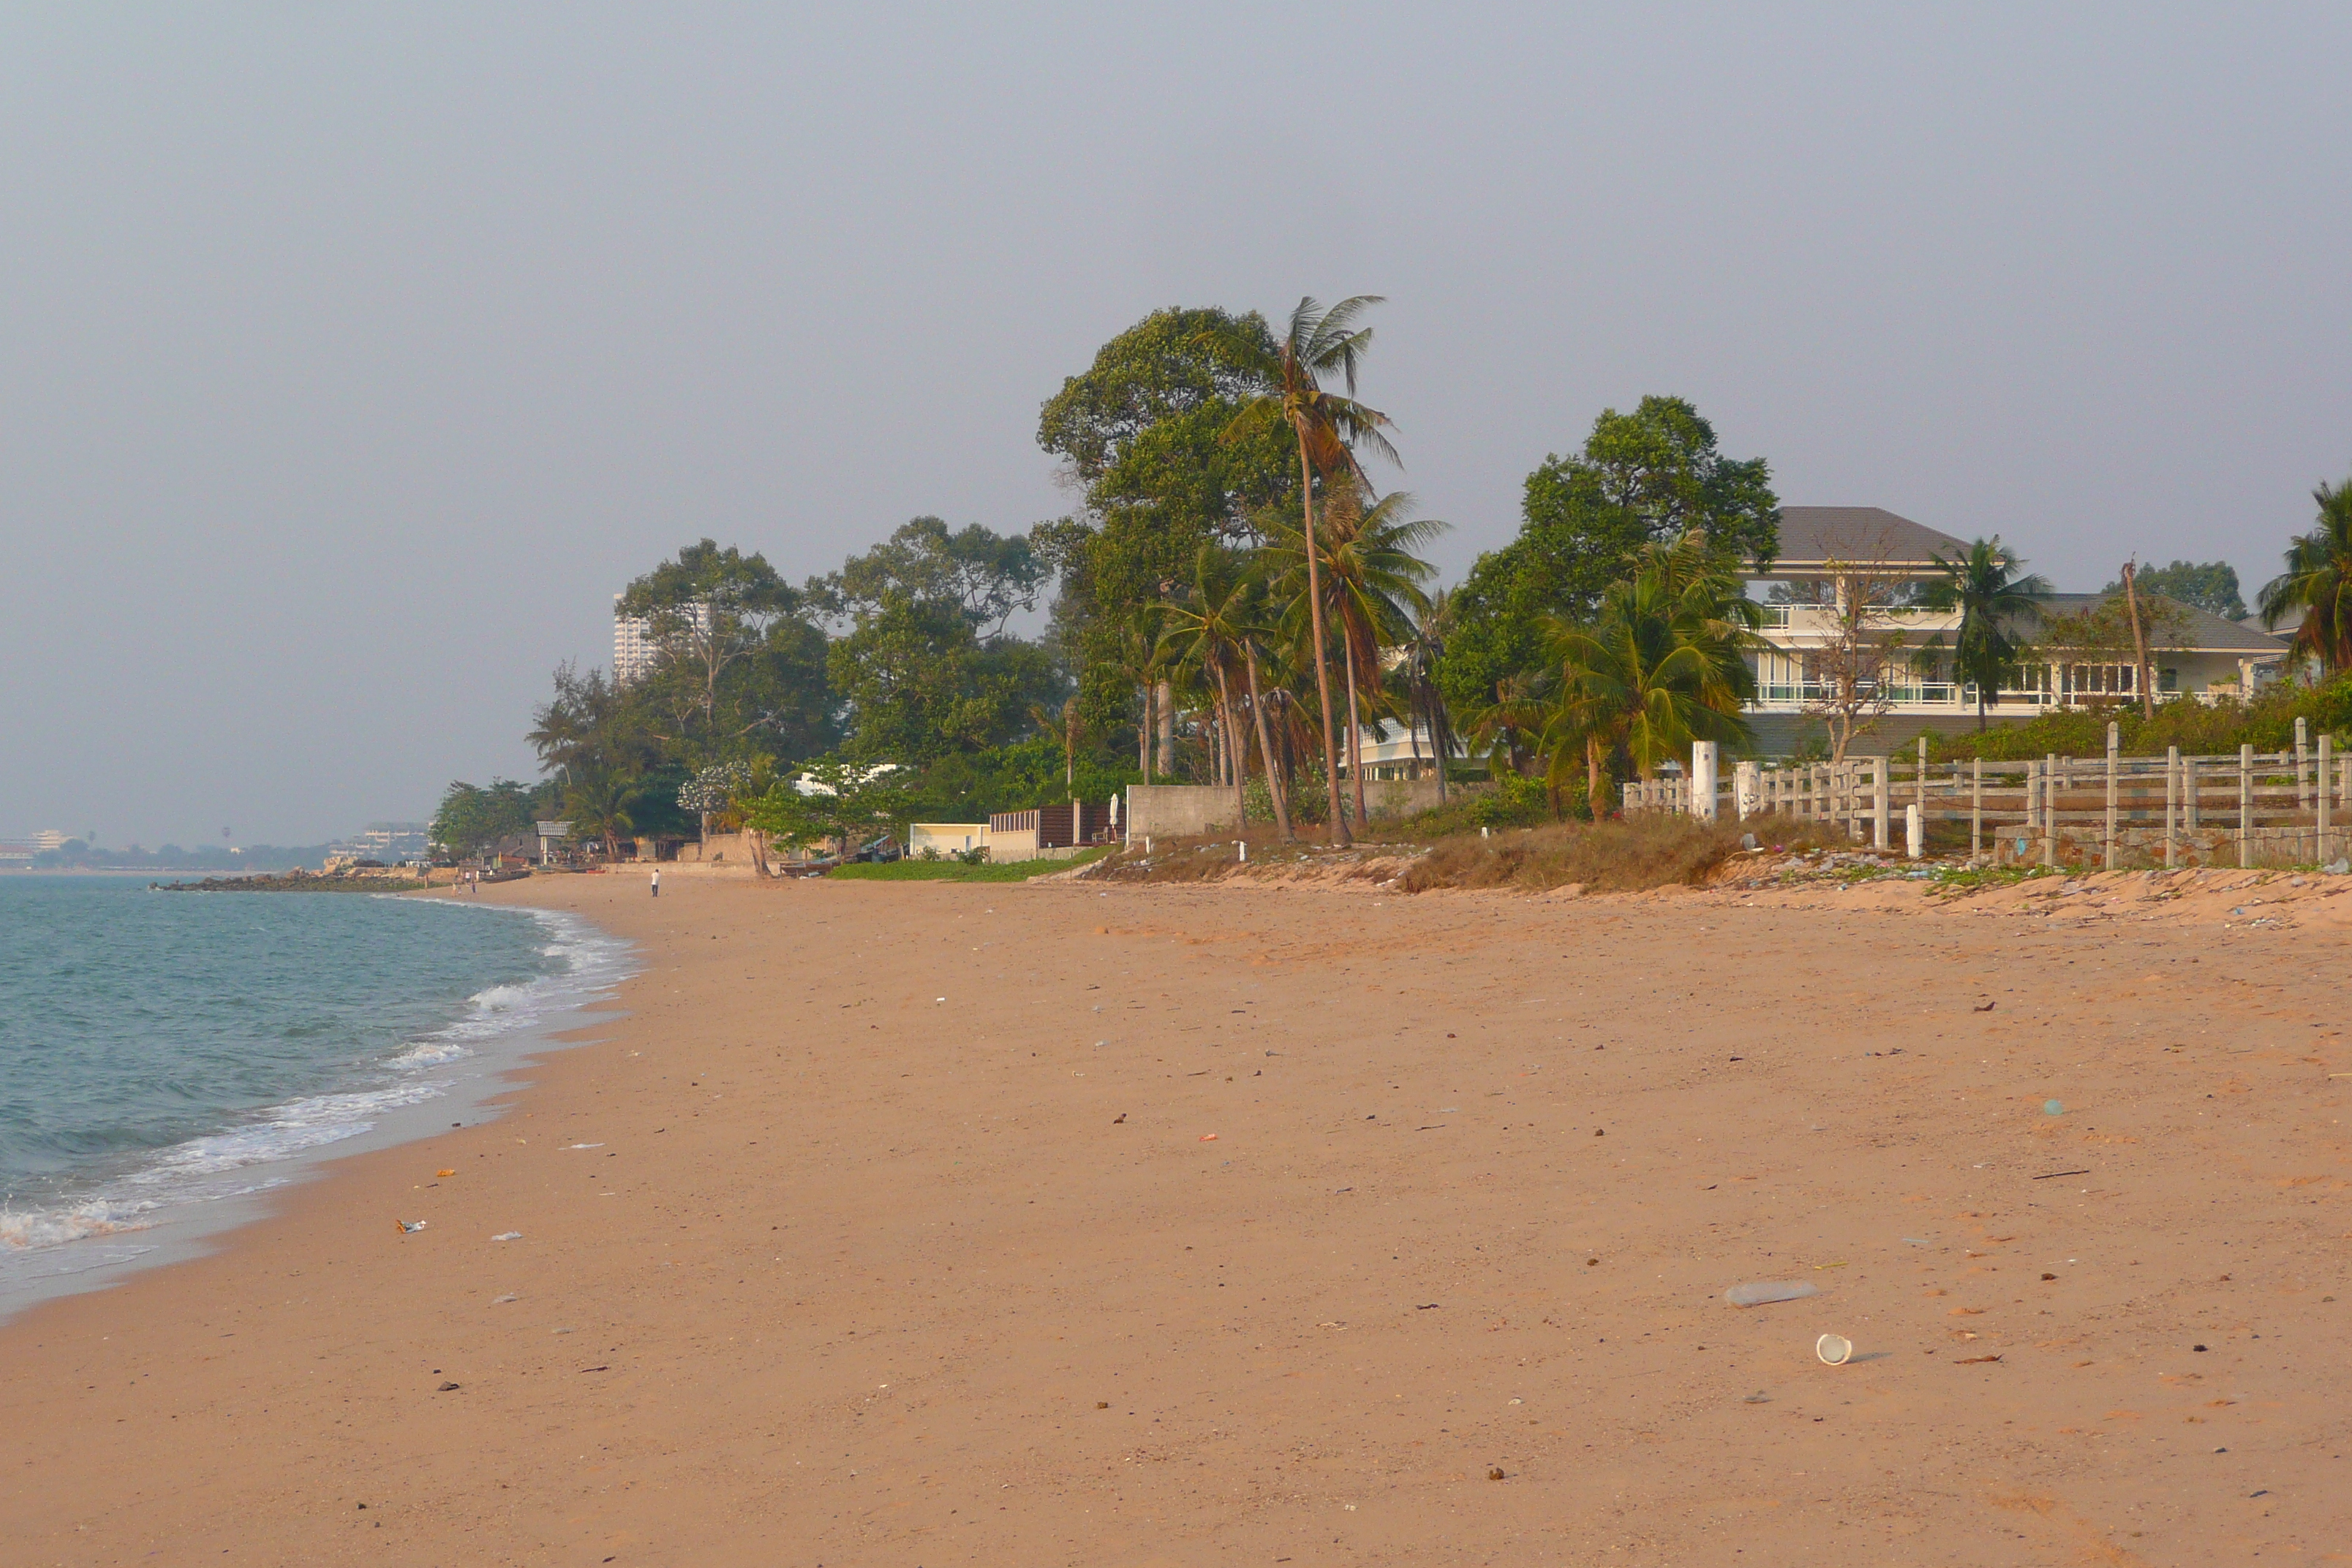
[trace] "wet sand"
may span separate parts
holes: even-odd
[[[532,880],[484,897],[579,910],[645,946],[621,1016],[539,1067],[504,1120],[343,1162],[211,1256],[38,1309],[0,1331],[0,1560],[14,1563],[820,1564],[2168,1563],[2352,1562],[2352,1417],[2346,1409],[2347,1188],[2347,882],[2048,885],[1933,908],[1914,889],[1574,899],[1204,888],[761,884],[674,877],[656,903],[635,878]],[[1739,1310],[1722,1291],[1754,1279],[1813,1283],[1811,1299]],[[1815,1359],[1825,1331],[1854,1342],[1849,1365]]]

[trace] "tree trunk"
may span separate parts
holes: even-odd
[[[1357,681],[1351,638],[1348,637],[1343,626],[1343,649],[1345,653],[1349,710],[1349,754],[1356,825],[1360,830],[1369,824],[1364,786]]]
[[[1586,742],[1588,782],[1588,809],[1592,820],[1598,823],[1610,814],[1603,808],[1606,804],[1602,797],[1605,777],[1599,742],[1597,737],[1588,736]]]
[[[1220,660],[1215,667],[1219,708],[1218,721],[1224,742],[1222,755],[1235,794],[1237,830],[1246,836],[1247,816],[1243,768],[1235,764],[1234,748],[1238,741],[1238,731],[1233,721],[1233,705],[1227,672]]]
[[[1351,842],[1339,784],[1328,657],[1319,590],[1319,568],[1314,527],[1312,482],[1313,471],[1305,429],[1300,426],[1298,436],[1302,479],[1302,511],[1310,612],[1310,627],[1314,647],[1330,827],[1329,841],[1336,846]]]
[[[1140,713],[1138,728],[1139,753],[1139,772],[1144,784],[1149,784],[1152,777],[1150,746],[1152,731],[1151,711],[1152,689],[1148,681],[1140,685]]]
[[[1264,701],[1260,690],[1254,646],[1244,641],[1244,647],[1251,705],[1262,759],[1268,784],[1270,802],[1280,838],[1286,843],[1295,841],[1287,811],[1283,783],[1277,773],[1276,760],[1266,724]]]
[[[1175,703],[1171,680],[1162,679],[1156,687],[1159,763],[1160,770],[1172,780],[1177,774]]]
[[[2137,601],[2135,563],[2127,561],[2123,567],[2122,575],[2134,637],[2137,661],[2135,673],[2143,709],[2144,720],[2153,720],[2153,698],[2151,674],[2143,628]]]

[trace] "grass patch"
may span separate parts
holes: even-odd
[[[825,873],[830,879],[999,883],[1024,881],[1033,877],[1067,869],[1099,858],[1108,850],[1095,847],[1066,860],[1034,860],[967,865],[952,860],[904,859],[887,863],[852,863]]]
[[[1404,874],[1402,887],[1414,892],[1447,888],[1509,888],[1536,891],[1577,883],[1592,891],[1636,891],[1667,886],[1701,884],[1724,862],[1745,852],[1742,838],[1751,828],[1735,824],[1709,825],[1687,816],[1647,814],[1618,820],[1557,825],[1485,837],[1465,836],[1443,840]],[[1781,847],[1801,847],[1813,841],[1807,824],[1777,823],[1769,836]]]

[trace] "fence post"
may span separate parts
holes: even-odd
[[[2311,803],[2306,779],[2307,748],[2307,719],[2299,715],[2295,721],[2294,745],[2296,800],[2297,813],[2309,809]]]
[[[2178,845],[2179,810],[2181,782],[2181,755],[2177,744],[2168,749],[2166,782],[2165,865],[2168,869],[2178,865]]]
[[[2192,839],[2201,827],[2200,810],[2201,788],[2198,775],[2198,758],[2192,754],[2182,757],[2183,833]]]
[[[2323,865],[2332,863],[2331,843],[2332,735],[2323,731],[2317,744],[2316,790],[2315,827],[2315,860]]]
[[[1972,861],[1981,858],[1982,847],[1983,759],[1979,756],[1973,760],[1973,770],[1971,797],[1971,844],[1970,856]]]
[[[1923,819],[1927,809],[1929,761],[1927,736],[1923,732],[1916,740],[1917,768],[1916,798]]]
[[[2104,842],[2104,868],[2112,872],[2117,865],[2117,826],[2119,776],[2119,724],[2111,721],[2106,728],[2106,786]]]
[[[1761,776],[1759,765],[1752,760],[1736,763],[1733,784],[1733,796],[1737,819],[1743,822],[1759,812],[1761,804]]]
[[[1712,823],[1718,820],[1717,792],[1719,762],[1718,743],[1711,741],[1696,741],[1693,745],[1690,798],[1691,814],[1700,820]]]
[[[2056,818],[2055,806],[2058,773],[2056,753],[2047,754],[2042,765],[2041,810],[2042,865],[2053,868],[2056,864]]]
[[[1872,759],[1873,796],[1873,848],[1883,851],[1889,847],[1891,792],[1891,758],[1882,755]]]
[[[1922,857],[1924,847],[1925,813],[1921,805],[1915,804],[1906,806],[1906,839],[1907,858],[1916,861]]]
[[[2252,865],[2254,799],[2252,780],[2253,749],[2249,743],[2241,746],[2239,782],[2239,828],[2240,868],[2250,868]]]

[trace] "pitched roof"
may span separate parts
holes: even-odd
[[[1781,572],[1819,566],[1831,560],[1860,563],[1931,567],[1936,556],[1966,551],[1966,542],[1880,508],[1786,506],[1780,510],[1780,551],[1772,570]]]
[[[2165,599],[2179,618],[2179,640],[2171,645],[2175,651],[2223,652],[2251,656],[2278,656],[2285,650],[2288,641],[2170,598]],[[2120,595],[2116,594],[2052,594],[2042,603],[2051,614],[2070,615],[2088,610]],[[2143,595],[2143,604],[2156,595]]]

